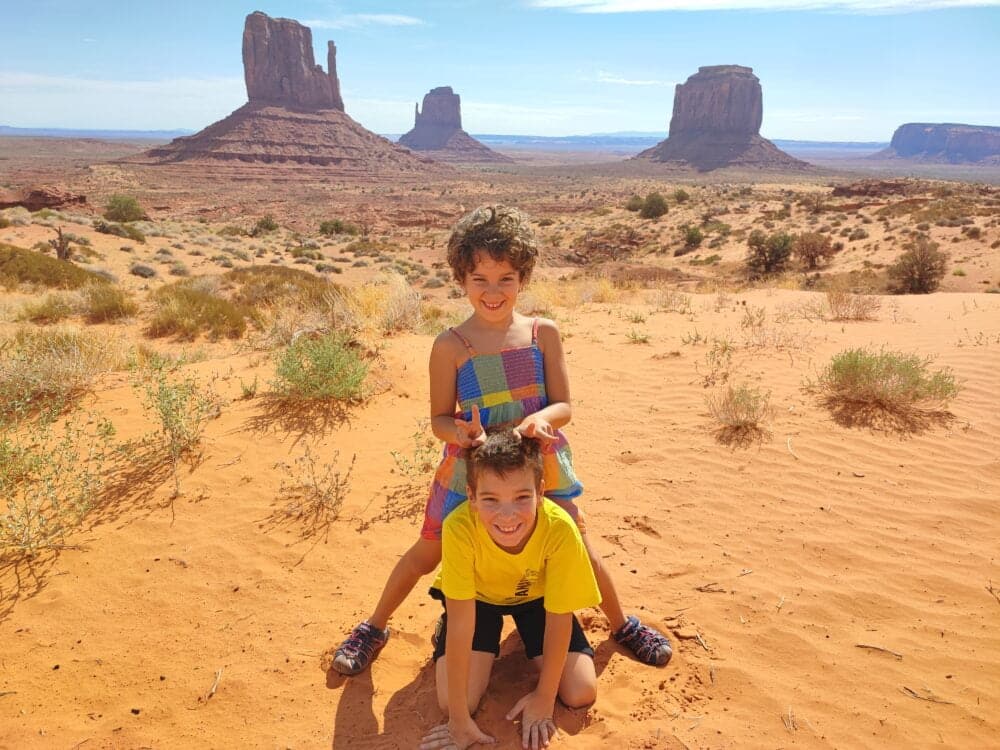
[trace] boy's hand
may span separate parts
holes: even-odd
[[[533,691],[520,699],[506,716],[507,720],[514,720],[520,713],[522,720],[522,748],[533,750],[539,750],[548,746],[551,739],[555,737],[558,732],[553,720],[554,701],[539,696]]]
[[[478,406],[473,405],[472,410],[472,419],[469,423],[462,419],[457,418],[454,420],[456,428],[456,444],[463,449],[468,449],[476,447],[483,444],[486,439],[486,435],[481,423],[480,414]]]
[[[537,416],[537,414],[533,414],[526,417],[522,421],[515,429],[521,436],[536,439],[546,444],[556,441],[558,438],[552,425],[545,419]]]
[[[474,744],[494,744],[496,740],[480,730],[474,720],[470,717],[467,724],[453,727],[451,723],[436,726],[425,735],[420,744],[419,750],[464,750]]]

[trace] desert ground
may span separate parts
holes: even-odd
[[[5,209],[0,230],[0,480],[8,494],[0,550],[0,748],[412,748],[438,720],[429,638],[440,610],[420,583],[391,621],[392,637],[370,671],[348,680],[328,669],[332,650],[373,605],[394,562],[418,535],[426,488],[438,450],[427,427],[427,357],[435,333],[464,318],[465,304],[442,263],[449,228],[463,212],[486,201],[518,205],[530,214],[543,244],[543,264],[521,298],[523,312],[555,319],[564,338],[573,398],[573,421],[566,429],[582,481],[589,533],[612,569],[626,609],[669,634],[676,652],[665,668],[642,667],[614,644],[599,610],[580,613],[596,652],[599,698],[589,710],[557,709],[558,748],[991,748],[1000,742],[1000,265],[1000,189],[982,181],[860,179],[827,169],[794,176],[727,171],[708,175],[534,156],[510,167],[460,168],[422,180],[343,183],[317,169],[241,166],[157,168],[128,162],[137,145],[0,139],[0,188],[53,184],[86,196],[86,204],[54,210]],[[906,356],[955,383],[949,397],[902,404],[851,401],[822,387],[836,356],[858,349]],[[753,231],[822,234],[840,245],[828,263],[747,279],[747,241]],[[533,684],[516,635],[507,634],[477,721],[505,747],[520,746],[505,713]],[[287,366],[295,347],[333,337],[367,372],[351,394],[315,396]],[[889,294],[889,266],[919,237],[950,254],[940,288],[932,294]],[[94,227],[114,194],[133,196],[146,213],[123,238]],[[669,210],[656,220],[626,209],[630,196],[664,194]],[[753,406],[753,419],[728,423],[725,397],[737,393]],[[58,279],[38,257],[90,273]],[[57,262],[50,244],[61,229],[71,258]],[[96,309],[111,289],[120,315]]]

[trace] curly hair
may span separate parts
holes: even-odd
[[[528,283],[538,256],[538,244],[525,216],[516,208],[496,205],[479,207],[462,217],[456,225],[449,239],[447,249],[447,261],[457,282],[464,283],[466,276],[475,268],[477,253],[485,253],[496,262],[507,261],[518,273],[522,283]]]

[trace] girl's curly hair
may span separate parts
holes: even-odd
[[[456,225],[448,241],[447,261],[457,282],[462,283],[476,265],[476,254],[482,252],[497,262],[506,260],[518,273],[522,283],[528,283],[538,256],[538,244],[525,216],[516,208],[496,205],[479,207],[461,218]]]

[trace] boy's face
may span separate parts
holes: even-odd
[[[487,469],[479,473],[476,492],[470,492],[470,504],[493,541],[505,551],[516,553],[522,550],[535,529],[538,509],[541,501],[541,488],[536,486],[534,473],[529,467],[508,471],[503,477]]]
[[[490,321],[500,321],[512,316],[521,285],[520,274],[507,260],[495,261],[487,253],[479,252],[474,256],[476,261],[472,270],[467,274],[463,283],[463,287],[475,313]]]

